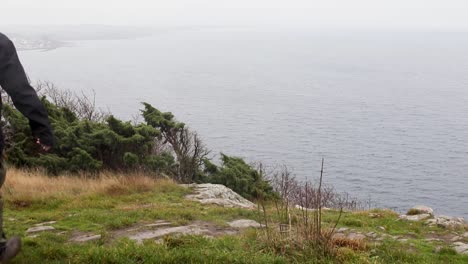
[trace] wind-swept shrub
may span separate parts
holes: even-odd
[[[160,132],[160,139],[165,143],[169,143],[177,159],[177,167],[176,180],[180,182],[191,183],[200,179],[202,170],[203,162],[207,157],[209,153],[208,150],[201,140],[197,133],[189,130],[184,123],[177,121],[172,113],[168,112],[162,112],[147,103],[144,103],[145,108],[142,112],[144,118],[147,124]]]
[[[218,184],[222,184],[230,188],[242,196],[250,200],[263,199],[274,196],[275,194],[272,187],[266,179],[261,171],[256,169],[247,163],[242,159],[238,157],[232,157],[221,153],[221,160],[222,164],[219,167],[207,160],[204,161],[205,167],[206,178],[202,179],[206,182]]]
[[[68,97],[60,101],[60,95],[53,89],[56,103],[49,102],[45,96],[41,99],[48,112],[57,142],[56,146],[49,154],[40,153],[32,138],[28,120],[23,116],[10,104],[4,104],[3,111],[6,120],[1,123],[6,133],[6,151],[9,163],[17,167],[43,167],[49,172],[55,174],[65,171],[75,172],[82,171],[95,172],[103,170],[125,171],[138,169],[150,172],[171,174],[174,166],[174,160],[171,155],[166,152],[156,151],[161,131],[144,123],[134,124],[122,121],[111,115],[101,118],[91,118],[91,113],[97,114],[95,110],[91,109],[92,105],[86,105],[86,111],[72,104]],[[68,105],[73,105],[74,109],[67,108]]]

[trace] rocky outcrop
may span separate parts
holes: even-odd
[[[429,218],[434,215],[433,214],[433,209],[427,206],[421,205],[417,205],[419,206],[415,206],[408,210],[407,214],[405,215],[400,215],[399,219],[410,221],[420,221]]]
[[[432,208],[425,206],[416,206],[410,209],[409,208],[407,215],[399,215],[399,219],[410,221],[421,221],[427,219],[426,224],[433,226],[437,226],[448,229],[464,229],[466,224],[464,218],[460,217],[453,217],[440,215],[438,216],[434,216],[434,212]]]
[[[468,255],[468,244],[461,242],[457,242],[452,245],[454,245],[454,249],[458,252],[457,253],[461,254]]]
[[[245,219],[239,219],[241,220],[236,220],[228,223],[229,226],[233,228],[249,228],[251,227],[256,228],[260,228],[264,226],[253,220]]]
[[[173,235],[200,235],[208,238],[212,238],[227,235],[234,235],[239,233],[243,229],[251,227],[258,228],[263,226],[254,220],[244,219],[240,219],[227,223],[229,227],[222,227],[208,222],[196,221],[188,225],[178,226],[167,226],[168,222],[157,221],[157,223],[149,225],[144,225],[122,230],[116,230],[114,233],[114,237],[126,237],[139,243],[141,243],[146,240],[153,240],[158,241],[166,236]]]
[[[193,188],[194,194],[186,196],[187,199],[199,202],[203,204],[214,204],[219,205],[225,207],[232,207],[248,209],[255,209],[256,205],[241,196],[235,192],[228,188],[223,185],[217,184],[191,184],[189,185],[184,185],[184,186]]]
[[[400,219],[410,221],[420,221],[431,217],[431,215],[429,214],[419,214],[417,215],[402,215],[398,218]]]
[[[427,206],[421,205],[417,205],[419,206],[414,206],[413,208],[409,209],[407,214],[410,215],[417,215],[426,214],[433,215],[434,211],[433,209]]]
[[[129,235],[128,238],[137,242],[138,243],[142,243],[144,240],[161,238],[161,237],[172,234],[196,235],[206,235],[210,233],[210,230],[201,226],[197,225],[188,225],[186,226],[168,227],[155,230],[147,230],[139,232],[135,234]]]
[[[460,217],[455,217],[445,216],[441,215],[427,221],[425,222],[428,224],[432,226],[436,225],[443,228],[450,229],[463,229],[465,225],[465,221],[464,218]]]

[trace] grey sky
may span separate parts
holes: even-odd
[[[429,29],[468,30],[468,1],[464,0],[330,0],[187,0],[30,0],[0,0],[0,25],[29,24],[105,24],[128,25],[226,25],[295,26],[319,28],[340,28]]]

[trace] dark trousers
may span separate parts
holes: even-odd
[[[0,247],[6,243],[6,239],[5,235],[3,231],[3,211],[4,203],[3,198],[1,192],[0,193]],[[6,178],[6,168],[3,156],[0,156],[0,190],[4,183]]]

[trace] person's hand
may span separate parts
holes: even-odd
[[[36,144],[38,144],[44,152],[48,152],[51,148],[51,146],[48,146],[44,144],[43,145],[38,137],[36,140]]]

